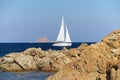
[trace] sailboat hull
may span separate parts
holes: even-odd
[[[65,46],[71,46],[73,44],[71,43],[63,42],[65,43],[56,43],[52,45],[55,46],[62,46],[60,47]]]

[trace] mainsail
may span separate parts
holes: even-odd
[[[62,17],[62,21],[60,30],[57,38],[56,42],[61,42],[65,41],[64,35],[65,37],[64,32],[64,17]]]

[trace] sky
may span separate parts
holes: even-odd
[[[49,40],[54,41],[56,40],[60,27],[62,18],[62,16],[64,16],[66,25],[67,25],[72,42],[98,42],[109,33],[113,31],[113,30],[117,30],[120,29],[120,0],[0,0],[0,42],[33,42],[37,40],[38,38],[47,37]]]

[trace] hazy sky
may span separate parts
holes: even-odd
[[[34,41],[39,38],[42,37],[46,37],[53,41],[55,41],[57,37],[59,29],[60,29],[61,21],[63,15],[65,19],[65,21],[66,25],[67,24],[71,39],[74,43],[76,41],[79,42],[100,41],[102,37],[103,37],[112,31],[118,29],[120,29],[120,0],[0,0],[0,42],[25,42]]]

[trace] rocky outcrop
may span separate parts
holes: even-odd
[[[24,53],[12,53],[10,54],[9,54],[2,58],[1,62],[0,63],[0,69],[4,71],[23,71],[36,70],[37,68],[36,63],[35,65],[35,61],[34,61],[32,56],[23,54]]]
[[[107,62],[108,64],[109,60],[112,60],[113,59],[112,54],[109,47],[106,43],[102,42],[101,43],[93,44],[89,46],[83,51],[81,53],[80,58],[76,59],[76,60],[69,63],[62,69],[59,71],[54,75],[49,77],[47,80],[62,80],[60,79],[65,80],[98,80],[96,79],[101,80],[106,80]]]
[[[0,69],[4,71],[30,71],[34,70],[47,71],[58,71],[57,73],[47,78],[47,80],[120,80],[120,30],[116,30],[118,31],[114,31],[102,39],[102,42],[100,42],[93,44],[89,45],[85,44],[81,44],[78,48],[73,48],[68,50],[68,49],[64,47],[62,50],[49,50],[45,51],[40,48],[30,48],[22,52],[18,53],[11,53],[6,55],[0,59]]]
[[[60,70],[64,66],[70,62],[76,59],[77,58],[79,58],[80,54],[81,51],[87,47],[87,44],[83,44],[77,48],[74,48],[69,50],[66,48],[65,47],[61,50],[55,51],[57,50],[50,50],[52,49],[45,51],[40,48],[30,48],[22,52],[18,53],[12,53],[8,54],[1,58],[0,63],[0,69],[4,71],[30,71],[35,70],[46,71],[50,71],[48,72],[53,71],[51,72],[55,71],[53,72]]]
[[[68,53],[68,50],[66,49],[61,50],[57,51],[53,50],[49,50],[45,51],[40,48],[30,48],[22,52],[18,53],[12,53],[5,55],[2,59],[1,57],[0,64],[0,69],[4,71],[30,71],[34,70],[47,71],[57,71],[63,67],[65,65],[70,62],[71,62],[71,59],[64,53]]]
[[[65,67],[64,67],[60,70],[54,75],[47,78],[49,79],[46,80],[62,80],[60,79],[65,80],[120,80],[120,73],[119,75],[120,71],[119,67],[120,65],[120,51],[119,47],[120,49],[120,44],[119,42],[120,36],[119,34],[120,30],[116,30],[118,31],[115,31],[110,34],[102,39],[102,42],[101,42],[88,46],[81,51],[80,54],[79,58],[77,58],[71,62],[65,65]],[[70,53],[72,55],[75,53],[72,53],[74,52]]]

